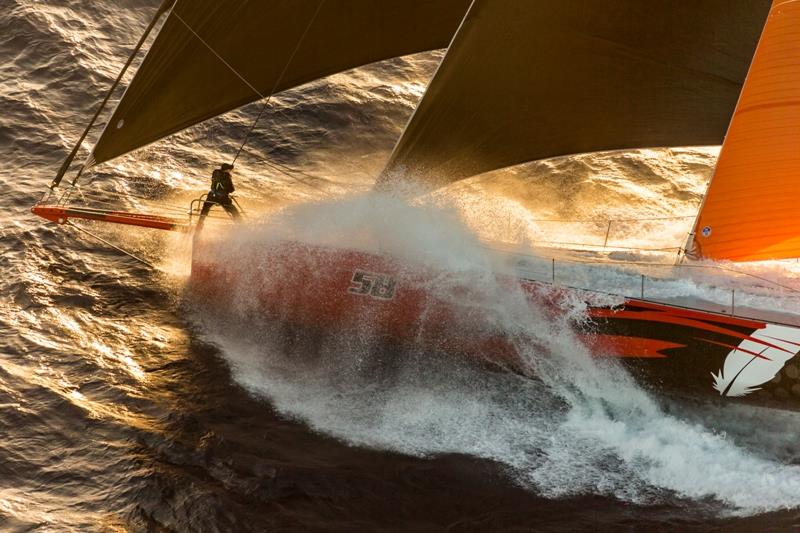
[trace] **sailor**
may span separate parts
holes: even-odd
[[[236,220],[242,216],[229,195],[235,191],[231,176],[231,172],[233,165],[225,163],[213,171],[211,181],[211,188],[203,204],[198,221],[198,229],[201,227],[204,219],[214,205],[221,205],[230,216]]]

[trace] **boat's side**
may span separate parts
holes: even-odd
[[[605,353],[622,358],[640,380],[656,388],[673,390],[695,395],[712,395],[740,399],[747,402],[800,410],[800,359],[796,356],[800,348],[800,328],[643,301],[629,299],[619,308],[590,308],[592,332],[584,338],[588,345],[595,348],[595,353]]]
[[[197,294],[208,301],[245,308],[257,315],[303,327],[367,335],[487,360],[520,372],[527,371],[518,356],[519,336],[512,336],[480,306],[486,295],[456,274],[411,265],[380,255],[292,243],[278,243],[254,253],[252,264],[231,264],[197,247],[193,258],[192,287]],[[800,410],[800,329],[787,326],[626,298],[619,305],[588,307],[589,320],[574,326],[578,335],[596,356],[616,356],[647,386],[666,391],[718,397]],[[574,298],[573,290],[528,280],[500,278],[499,282],[521,286],[526,298],[544,312],[557,313],[564,298]]]

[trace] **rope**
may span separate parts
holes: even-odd
[[[296,45],[275,82],[268,96],[263,94],[218,53],[187,23],[183,20],[177,12],[173,12],[177,19],[210,51],[230,70],[256,94],[264,101],[256,118],[251,125],[242,143],[239,147],[231,163],[234,164],[244,148],[257,124],[264,112],[270,102],[272,96],[278,88],[302,43],[311,27],[316,19],[325,1],[321,0],[299,39]]]
[[[305,185],[310,186],[317,189],[317,190],[324,191],[325,189],[316,183],[310,183],[297,177],[295,174],[299,174],[317,181],[322,181],[324,178],[293,169],[284,165],[264,159],[261,162],[284,174],[290,178]]]
[[[242,143],[236,153],[231,163],[234,164],[244,148],[261,117],[270,102],[272,95],[276,92],[295,56],[302,44],[307,34],[317,17],[326,0],[321,0],[298,41],[296,45],[273,86],[270,94],[262,105],[258,115],[249,129]]]
[[[81,197],[85,202],[89,202],[112,205],[120,205],[118,200],[125,199],[125,195],[111,191],[81,191]],[[162,207],[166,211],[177,211],[176,207],[166,205]],[[146,200],[151,202],[155,200],[130,195],[133,197]]]
[[[153,270],[161,270],[151,263],[124,249],[79,226],[67,220],[64,224],[90,236],[95,239],[120,252],[132,258]]]

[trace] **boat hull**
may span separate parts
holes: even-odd
[[[533,372],[520,352],[520,346],[532,347],[532,353],[546,353],[547,347],[536,335],[526,335],[524,327],[513,331],[504,324],[502,314],[487,312],[494,298],[506,298],[502,290],[487,295],[479,280],[441,269],[412,265],[384,255],[282,241],[253,252],[251,257],[233,262],[196,245],[192,264],[191,289],[195,296],[222,309],[238,308],[254,320],[280,321],[295,327],[354,335],[464,356],[525,375]],[[611,304],[591,304],[570,324],[576,337],[597,357],[618,358],[644,386],[655,391],[800,410],[800,328],[635,299],[619,298]],[[509,276],[494,276],[489,285],[523,297],[531,308],[554,320],[564,314],[568,302],[590,295],[585,291]]]

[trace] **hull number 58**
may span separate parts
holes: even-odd
[[[390,300],[394,298],[396,285],[395,279],[388,275],[364,271],[359,269],[354,272],[351,280],[351,284],[347,292],[351,294],[368,296],[379,299],[386,300]]]

